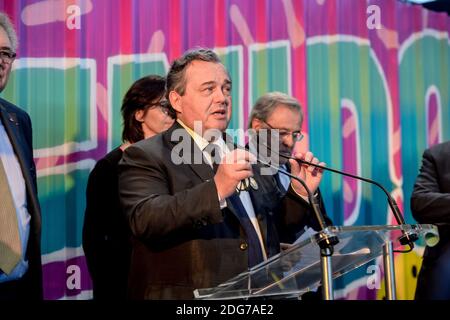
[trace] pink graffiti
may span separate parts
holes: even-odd
[[[428,146],[432,146],[440,142],[441,138],[440,131],[441,131],[440,124],[439,104],[437,95],[435,91],[428,95],[426,103],[427,121],[427,126],[428,138],[427,140]]]
[[[230,17],[232,22],[235,26],[245,45],[248,46],[253,43],[255,42],[248,25],[238,6],[233,4],[230,8]]]
[[[377,35],[387,49],[397,49],[398,47],[399,40],[398,39],[398,35],[397,31],[389,29],[384,26],[383,25],[381,29],[377,29]]]
[[[165,36],[162,30],[155,31],[151,38],[148,50],[147,52],[150,53],[159,53],[163,51],[165,43]]]
[[[99,82],[97,82],[97,88],[96,86],[97,94],[97,99],[96,97],[98,110],[100,113],[105,122],[106,121],[108,120],[108,96],[107,89]]]
[[[291,0],[282,0],[283,5],[287,21],[287,29],[290,40],[293,48],[297,48],[303,44],[305,40],[305,32],[295,15],[295,11]]]

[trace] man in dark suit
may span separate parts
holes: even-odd
[[[426,247],[423,258],[422,266],[419,274],[415,299],[450,299],[450,183],[450,141],[433,146],[423,152],[422,166],[414,187],[411,199],[411,208],[414,218],[420,223],[435,224],[438,228],[440,236],[440,242],[434,247]]]
[[[231,81],[227,71],[216,54],[210,50],[198,49],[184,54],[181,58],[174,61],[167,77],[167,97],[177,116],[177,122],[167,131],[152,138],[138,142],[126,149],[120,164],[119,191],[122,205],[127,215],[133,237],[132,257],[129,280],[129,297],[135,299],[193,299],[193,289],[214,287],[274,255],[280,251],[279,231],[296,233],[307,224],[318,227],[310,209],[309,203],[302,198],[307,193],[298,181],[292,180],[287,193],[282,194],[274,186],[272,177],[263,175],[255,163],[255,157],[243,149],[237,149],[223,134],[231,117]],[[291,173],[305,180],[309,188],[314,192],[320,183],[322,173],[311,167],[300,166],[296,161],[291,161]],[[310,153],[306,160],[319,163]]]
[[[40,210],[37,197],[36,172],[33,158],[31,121],[27,113],[10,103],[0,98],[0,255],[0,300],[7,299],[42,299],[42,279],[40,245],[40,235],[41,225]],[[15,56],[17,44],[17,38],[11,22],[5,14],[0,13],[0,92],[5,88]]]

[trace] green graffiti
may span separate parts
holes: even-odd
[[[242,128],[243,124],[243,107],[243,95],[244,83],[243,74],[242,47],[237,47],[234,49],[231,47],[222,53],[219,49],[219,56],[229,73],[231,78],[232,84],[232,114],[228,129],[237,129]]]
[[[405,202],[405,216],[407,221],[413,222],[409,204],[413,186],[419,170],[423,151],[428,147],[427,140],[426,108],[425,103],[427,91],[431,86],[435,87],[439,94],[441,102],[441,117],[443,141],[450,140],[450,102],[449,98],[450,86],[450,48],[447,37],[441,39],[435,31],[425,31],[413,41],[405,42],[402,48],[403,52],[399,62],[400,102],[402,130],[401,134],[402,144],[403,189]]]
[[[341,109],[341,99],[349,99],[355,106],[360,128],[359,132],[361,165],[361,175],[370,178],[374,178],[389,189],[392,184],[389,177],[388,152],[387,98],[383,83],[383,78],[377,66],[375,58],[371,54],[369,44],[356,38],[351,41],[346,41],[327,43],[316,41],[307,47],[308,67],[308,106],[311,150],[322,160],[332,167],[342,168],[344,161],[356,161],[345,157],[342,150],[343,140]],[[359,216],[355,223],[356,225],[384,224],[386,220],[386,214],[387,202],[385,197],[377,188],[366,184],[362,184],[362,198]],[[325,199],[327,210],[333,217],[335,224],[343,224],[343,180],[341,176],[332,174],[325,174],[321,187]]]
[[[79,65],[65,69],[58,68],[33,66],[30,62],[27,67],[14,69],[11,74],[10,82],[3,94],[5,99],[14,103],[27,111],[32,119],[34,135],[34,149],[45,149],[57,147],[69,143],[86,143],[95,146],[95,138],[96,132],[91,132],[91,125],[94,120],[91,110],[95,110],[95,92],[92,92],[92,88],[95,83],[95,75],[92,70]],[[76,150],[72,149],[50,152],[61,155]],[[93,127],[96,128],[96,122]]]
[[[77,247],[81,246],[82,240],[82,230],[85,206],[85,197],[86,187],[90,170],[87,169],[73,171],[66,174],[57,174],[45,176],[38,178],[38,186],[42,215],[42,254],[46,254],[67,247]]]
[[[290,79],[291,71],[290,46],[288,41],[279,41],[277,42],[270,42],[263,45],[261,44],[253,45],[249,47],[250,54],[249,87],[251,91],[250,100],[250,109],[260,96],[268,92],[274,91],[278,91],[290,94],[291,90],[291,84]]]

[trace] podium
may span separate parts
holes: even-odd
[[[416,239],[423,239],[430,247],[438,243],[439,237],[437,227],[429,224],[406,225],[362,226],[331,226],[312,236],[292,246],[278,254],[214,288],[199,288],[194,291],[195,299],[237,299],[270,298],[276,299],[291,298],[297,298],[302,294],[315,289],[321,284],[325,288],[324,297],[329,300],[333,300],[332,280],[337,278],[383,255],[385,280],[388,300],[395,300],[395,282],[393,252],[404,245],[402,238],[406,235],[412,236]],[[323,236],[331,237],[335,236],[338,240],[329,255],[324,255],[318,244]]]

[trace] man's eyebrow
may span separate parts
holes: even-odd
[[[207,81],[202,83],[201,86],[213,85],[217,83],[216,82],[212,80],[213,81]]]
[[[202,83],[201,86],[202,87],[210,85],[216,85],[217,83],[216,81],[212,80],[211,81],[207,81]],[[224,84],[227,85],[231,85],[232,83],[230,79],[226,79]]]
[[[9,47],[5,46],[1,47],[0,46],[0,50],[6,50],[11,51],[13,50]]]

